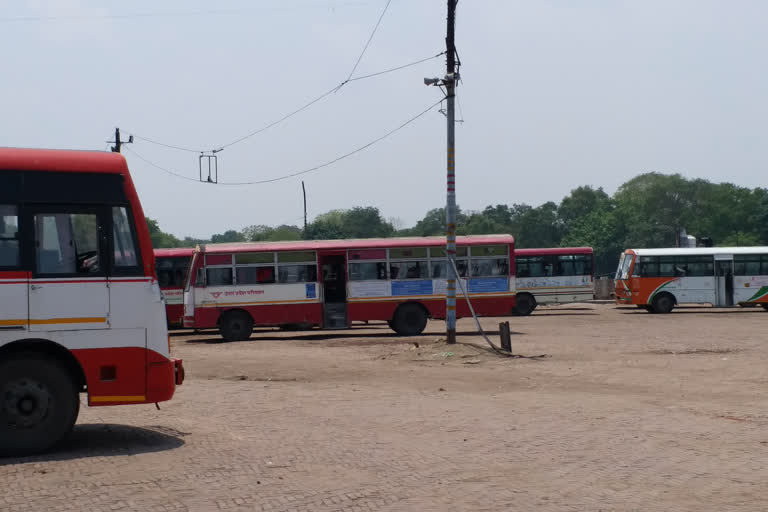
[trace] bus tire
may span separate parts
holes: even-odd
[[[19,354],[0,364],[0,456],[15,456],[35,454],[50,449],[69,435],[78,417],[80,404],[76,380],[65,365],[51,358],[33,354]]]
[[[652,312],[658,314],[665,314],[671,312],[674,307],[675,303],[675,299],[671,294],[667,293],[661,293],[656,296],[653,300],[652,305]]]
[[[514,311],[517,315],[524,316],[530,315],[533,312],[537,305],[536,301],[533,295],[526,293],[516,294],[516,303]]]
[[[223,316],[220,323],[220,333],[224,340],[228,342],[235,341],[243,341],[249,339],[253,330],[253,320],[249,314],[243,311],[229,311]]]
[[[416,303],[406,303],[399,306],[395,312],[391,323],[391,327],[398,335],[405,336],[412,336],[420,334],[424,331],[427,323],[428,317],[427,313],[424,307]]]

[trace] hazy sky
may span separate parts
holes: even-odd
[[[768,74],[766,70],[768,1],[650,0],[634,1],[460,0],[457,15],[457,47],[463,64],[459,100],[465,121],[457,126],[457,194],[462,209],[481,209],[487,204],[557,201],[579,184],[602,186],[611,194],[624,181],[644,171],[672,172],[752,187],[768,185]],[[0,3],[0,57],[2,61],[0,145],[104,150],[114,129],[193,149],[213,149],[281,117],[347,78],[386,0],[135,0],[131,2],[94,0],[10,0]],[[253,224],[299,223],[302,215],[301,178],[306,181],[310,218],[329,209],[371,204],[406,227],[445,202],[445,119],[437,109],[362,153],[311,174],[270,184],[236,187],[189,182],[169,175],[126,153],[146,213],[175,235],[204,236]],[[352,83],[289,120],[220,153],[218,178],[225,183],[273,178],[323,163],[377,138],[440,99],[439,89],[422,85],[424,77],[444,74],[444,59],[437,59],[402,71]],[[445,0],[394,0],[356,73],[363,75],[421,59],[444,50]],[[197,154],[171,150],[139,140],[130,148],[149,161],[193,178],[198,176]]]

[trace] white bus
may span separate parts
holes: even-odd
[[[633,304],[655,313],[669,313],[677,304],[690,303],[705,303],[720,307],[728,307],[740,305],[761,305],[768,310],[768,247],[716,247],[708,248],[627,249],[621,256],[616,276],[616,290],[617,304]]]
[[[528,315],[540,304],[559,304],[588,301],[594,299],[594,256],[592,247],[568,247],[570,248],[516,249],[515,259],[517,290],[516,313],[520,315]]]
[[[171,358],[163,298],[155,276],[153,252],[146,221],[123,156],[115,153],[0,148],[0,455],[30,454],[50,448],[68,435],[78,417],[81,393],[86,393],[89,406],[153,403],[169,400],[183,379],[182,361]]]

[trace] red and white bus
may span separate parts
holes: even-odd
[[[190,266],[194,248],[173,248],[171,249],[154,249],[156,275],[166,303],[166,314],[169,327],[183,327],[183,291],[188,271]]]
[[[242,340],[250,337],[253,326],[283,326],[297,324],[346,329],[354,321],[385,320],[400,335],[414,335],[423,332],[428,318],[444,319],[446,315],[445,293],[448,268],[443,237],[378,239],[242,243],[201,245],[195,253],[184,293],[184,326],[191,328],[218,328],[224,340]],[[477,314],[484,316],[504,316],[512,313],[515,306],[514,239],[511,235],[462,236],[457,239],[457,267]],[[471,315],[466,301],[461,296],[457,301],[457,317]]]
[[[759,305],[768,310],[768,247],[713,247],[709,248],[628,249],[621,255],[616,275],[616,302],[620,305],[632,304],[654,313],[669,313],[676,305],[686,303],[711,304],[718,307],[731,307],[739,305]]]
[[[515,251],[517,297],[516,312],[521,315],[528,315],[540,304],[558,304],[588,301],[594,299],[594,256],[592,247],[576,247],[572,248],[521,249]]]
[[[124,158],[115,153],[0,148],[0,454],[24,454],[45,450],[63,439],[71,431],[79,412],[79,393],[86,393],[89,406],[154,403],[170,400],[184,376],[181,360],[171,358],[163,298],[154,275],[154,258],[147,225]]]

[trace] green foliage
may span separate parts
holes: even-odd
[[[391,223],[383,219],[377,207],[355,207],[348,210],[332,210],[324,214],[318,215],[314,221],[308,225],[305,235],[305,239],[331,239],[388,237],[394,235],[395,231]]]
[[[221,234],[214,234],[211,238],[211,243],[225,243],[242,242],[247,241],[243,233],[233,230],[229,230]]]
[[[302,239],[302,230],[296,226],[287,225],[283,225],[276,227],[272,227],[265,225],[254,225],[243,229],[242,233],[246,240],[251,241],[277,241],[298,240]]]
[[[527,204],[490,205],[481,211],[457,212],[457,233],[463,235],[502,233],[514,234],[518,247],[590,246],[594,248],[598,274],[610,274],[615,270],[619,253],[629,247],[674,247],[680,228],[699,238],[709,236],[720,246],[768,245],[768,190],[761,188],[751,189],[727,183],[716,184],[702,179],[688,179],[678,174],[644,173],[624,183],[611,198],[601,187],[581,186],[573,190],[557,204],[551,201],[535,207]],[[392,221],[385,220],[376,207],[356,207],[348,210],[332,210],[318,216],[304,231],[296,226],[251,225],[241,231],[229,230],[211,237],[213,242],[268,241],[310,239],[326,239],[445,235],[445,211],[442,207],[430,210],[411,228],[396,230]],[[191,246],[208,241],[189,238],[182,240],[161,231],[156,221],[147,218],[154,247]]]
[[[146,219],[149,230],[153,248],[168,248],[181,247],[182,245],[180,240],[171,234],[165,233],[161,230],[157,221],[147,217]]]

